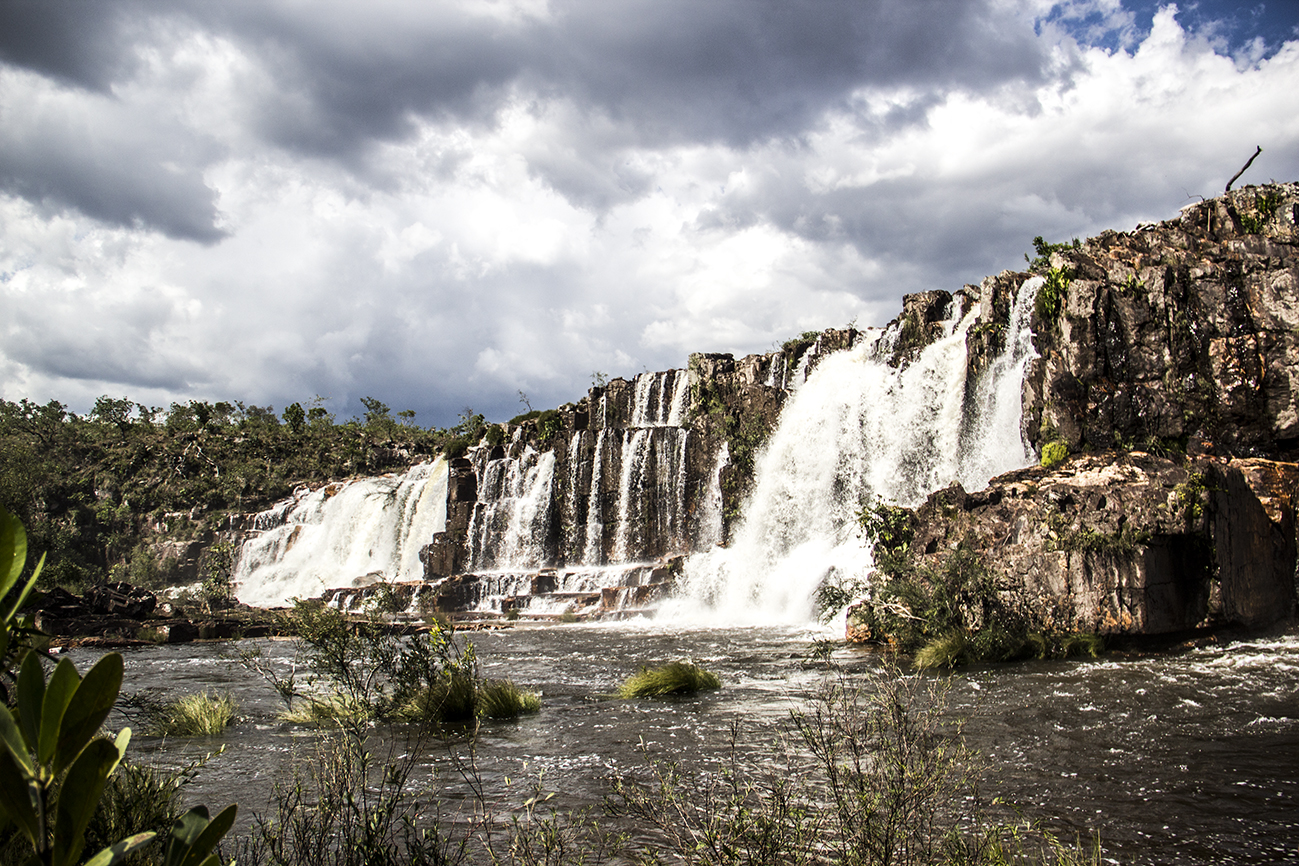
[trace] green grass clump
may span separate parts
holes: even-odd
[[[524,715],[537,713],[540,709],[540,699],[537,694],[522,691],[510,680],[492,680],[485,683],[478,689],[475,704],[475,713],[478,717],[496,719],[511,719]]]
[[[1043,468],[1051,468],[1063,462],[1069,455],[1069,448],[1066,442],[1059,440],[1054,440],[1043,445],[1041,453],[1041,459],[1040,463]]]
[[[954,667],[968,661],[966,634],[960,630],[954,630],[931,641],[918,650],[914,658],[914,666],[919,669],[926,669]]]
[[[626,680],[619,689],[618,696],[624,698],[650,697],[693,694],[703,690],[720,688],[721,682],[717,675],[702,669],[692,663],[675,662],[656,668],[642,668]]]
[[[211,736],[219,734],[232,722],[236,707],[233,697],[228,694],[209,693],[205,691],[184,696],[152,712],[147,729],[150,734],[157,736]]]
[[[478,688],[473,678],[462,673],[448,673],[413,695],[398,709],[397,714],[400,718],[428,727],[438,727],[443,725],[471,721],[475,716]]]
[[[319,727],[336,726],[344,723],[368,720],[373,714],[369,707],[340,693],[321,696],[304,696],[295,702],[291,708],[280,715],[281,720],[289,723]]]

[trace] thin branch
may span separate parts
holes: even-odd
[[[1256,146],[1256,151],[1236,174],[1227,182],[1224,193],[1230,192],[1233,183],[1248,169],[1255,159],[1261,152],[1261,146]]]

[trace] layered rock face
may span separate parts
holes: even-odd
[[[918,566],[936,569],[959,546],[979,552],[996,578],[1000,606],[1019,612],[1041,629],[1116,634],[1162,634],[1230,623],[1249,628],[1265,627],[1292,616],[1295,602],[1295,506],[1299,488],[1299,465],[1254,459],[1203,458],[1182,462],[1135,451],[1080,455],[1051,470],[1035,467],[999,476],[986,489],[969,494],[957,485],[933,494],[915,511],[916,531],[911,551]]]
[[[1294,460],[1299,454],[1299,259],[1296,255],[1299,184],[1252,187],[1185,208],[1180,218],[1126,233],[1108,231],[1075,249],[1054,253],[1051,264],[1072,275],[1057,313],[1041,309],[1034,329],[1042,358],[1032,374],[1025,400],[1026,432],[1035,443],[1058,435],[1074,449],[1167,442],[1188,443],[1193,451]]]
[[[1221,625],[1261,628],[1294,619],[1296,608],[1296,498],[1299,481],[1299,406],[1295,403],[1299,372],[1299,184],[1249,188],[1185,208],[1180,218],[1126,233],[1107,232],[1075,247],[1055,250],[1035,309],[1032,332],[1040,357],[1031,364],[1024,388],[1024,436],[1037,448],[1060,442],[1076,455],[1054,469],[1031,468],[1001,476],[976,494],[956,486],[935,493],[915,511],[916,536],[910,552],[919,564],[934,567],[957,546],[975,550],[997,578],[999,600],[1009,608],[1027,612],[1040,627],[1117,634],[1160,634]],[[1008,271],[966,290],[980,297],[981,319],[966,340],[972,379],[999,348],[1004,308],[1030,275]],[[912,331],[923,342],[924,312],[917,310]],[[855,628],[850,614],[850,636],[870,638]]]

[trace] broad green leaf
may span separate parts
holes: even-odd
[[[113,742],[119,753],[118,761],[109,770],[110,774],[115,771],[118,765],[124,757],[132,735],[130,727],[123,727]]]
[[[0,741],[6,747],[20,767],[29,775],[34,775],[34,769],[28,749],[16,722],[8,708],[0,705]]]
[[[45,679],[44,670],[37,655],[29,653],[24,660],[20,670],[17,686],[17,705],[19,709],[19,722],[28,747],[33,753],[37,750],[41,712],[45,691]]]
[[[233,825],[237,812],[237,804],[231,804],[206,824],[196,838],[191,842],[184,858],[177,866],[200,866]]]
[[[55,755],[55,749],[60,739],[60,730],[64,716],[81,681],[74,665],[68,657],[59,661],[46,687],[41,710],[37,756],[38,763],[43,765],[51,762]]]
[[[98,805],[110,769],[118,759],[119,755],[115,745],[106,739],[98,739],[87,745],[71,766],[60,788],[54,828],[53,866],[73,866],[84,844],[84,831]]]
[[[8,749],[1,749],[0,754],[0,810],[10,819],[14,821],[30,840],[37,840],[39,833],[37,818],[31,794],[32,777],[23,771]]]
[[[168,842],[164,866],[180,866],[195,839],[210,822],[209,813],[205,806],[199,805],[192,808],[177,819],[172,828]]]
[[[84,866],[110,866],[132,851],[152,841],[157,835],[153,832],[145,832],[124,839],[107,848],[102,850],[84,864]]]
[[[97,733],[114,705],[121,685],[124,667],[122,656],[116,652],[103,657],[82,679],[63,718],[56,753],[55,771],[58,772],[86,746]]]
[[[26,533],[19,519],[0,506],[0,597],[4,597],[18,580],[26,560],[27,544]]]
[[[4,617],[4,622],[9,623],[13,621],[16,615],[23,605],[34,587],[43,567],[47,555],[43,553],[26,584],[9,610]]]

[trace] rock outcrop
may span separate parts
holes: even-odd
[[[968,494],[958,484],[933,494],[915,512],[911,557],[917,568],[937,571],[957,548],[975,551],[995,577],[998,608],[1015,612],[1041,630],[1109,634],[1163,634],[1228,625],[1258,629],[1292,618],[1295,606],[1295,507],[1299,493],[1299,465],[1255,459],[1202,458],[1181,462],[1137,451],[1080,455],[1051,470],[1035,467],[999,476],[986,489]],[[849,631],[861,628],[850,613]]]
[[[1125,233],[1113,232],[1052,251],[1034,312],[1033,331],[1038,354],[1025,381],[1023,424],[1026,439],[1039,449],[1051,442],[1077,455],[1055,469],[1032,468],[995,478],[987,488],[971,494],[957,487],[936,492],[915,512],[916,536],[910,552],[920,566],[934,567],[957,546],[976,552],[997,577],[999,600],[1010,609],[1028,612],[1041,627],[1118,634],[1159,634],[1226,625],[1257,629],[1292,620],[1296,614],[1296,496],[1299,492],[1299,331],[1299,184],[1278,184],[1241,190],[1185,208],[1179,218]],[[971,382],[1002,347],[1006,309],[1031,274],[1006,271],[964,291],[980,303],[980,320],[966,335]],[[925,323],[939,298],[914,302],[904,314],[912,339],[895,354],[900,364],[925,340]],[[850,617],[849,635],[869,638]]]

